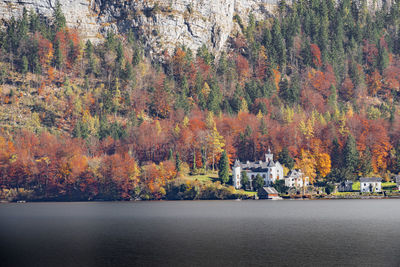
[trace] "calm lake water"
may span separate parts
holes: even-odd
[[[93,203],[50,203],[0,204],[0,266],[7,266],[400,266],[400,200],[337,200],[333,201],[223,201],[139,202],[119,203],[115,202]]]

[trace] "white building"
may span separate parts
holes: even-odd
[[[293,170],[289,172],[287,177],[285,177],[285,186],[291,188],[302,188],[304,184],[304,186],[309,186],[309,177],[304,177],[304,181],[303,178],[303,173],[300,171],[302,170]]]
[[[382,178],[373,177],[371,178],[360,178],[360,191],[363,192],[382,192],[382,185],[381,187]]]
[[[284,179],[284,174],[282,165],[278,161],[274,162],[273,155],[269,149],[267,154],[265,156],[265,161],[251,162],[247,161],[246,163],[243,163],[238,160],[236,160],[234,165],[232,169],[232,175],[234,187],[237,189],[241,188],[241,184],[242,172],[246,172],[248,177],[251,185],[253,180],[255,180],[258,173],[264,180],[265,186],[269,186],[275,182],[276,180],[280,180]]]
[[[400,175],[398,175],[395,177],[395,181],[399,190],[400,190]]]

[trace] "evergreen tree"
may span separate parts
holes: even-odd
[[[195,173],[197,170],[196,155],[195,151],[193,154],[193,164],[192,171]]]
[[[272,35],[273,55],[273,59],[270,60],[276,59],[276,62],[280,67],[282,71],[285,70],[286,66],[286,48],[284,40],[282,34],[279,20],[275,18],[272,28]]]
[[[337,91],[334,85],[331,85],[330,89],[331,93],[328,98],[328,104],[331,106],[329,107],[335,108],[337,105]]]
[[[133,50],[132,63],[135,67],[136,66],[141,62],[142,55],[141,57],[141,51],[139,47],[135,46]]]
[[[202,162],[202,166],[206,172],[207,170],[207,161],[206,154],[204,148],[202,148],[201,151],[202,159],[201,157]]]
[[[343,151],[344,167],[346,171],[349,175],[354,174],[358,167],[359,161],[359,153],[356,146],[356,142],[353,136],[349,135],[345,146]]]
[[[179,152],[176,153],[175,163],[176,171],[179,173],[181,170],[181,163],[182,163],[181,161]]]
[[[213,83],[212,81],[210,88],[210,93],[208,97],[207,106],[207,107],[209,111],[213,111],[215,114],[219,112],[220,110],[222,99],[222,94],[219,86],[217,82],[215,80]]]
[[[298,102],[300,97],[300,82],[299,77],[296,73],[293,77],[293,79],[289,85],[287,80],[286,78],[282,79],[282,80],[279,87],[280,89],[279,93],[282,99],[286,101],[289,104],[294,104]]]
[[[249,185],[249,178],[246,171],[242,171],[241,174],[241,184],[244,189],[246,189]]]
[[[118,43],[116,49],[116,58],[115,65],[116,75],[117,77],[121,77],[123,67],[124,55],[123,49],[121,41],[118,41]]]
[[[372,165],[372,157],[369,148],[367,148],[364,152],[363,156],[362,157],[360,160],[360,170],[364,176],[368,176],[373,170]]]
[[[91,74],[89,73],[94,73],[94,60],[93,55],[94,49],[92,44],[90,40],[87,40],[85,47],[85,55],[88,62],[86,73]]]
[[[309,40],[306,38],[305,38],[302,43],[301,55],[302,61],[303,66],[311,66],[312,62],[311,49]]]
[[[62,11],[61,5],[59,0],[57,0],[54,11],[54,17],[56,29],[56,31],[58,31],[65,28],[66,24],[66,20],[64,15]]]
[[[279,162],[283,164],[285,166],[290,170],[292,170],[294,167],[294,163],[295,163],[293,158],[289,155],[289,151],[288,151],[287,147],[284,147],[281,152],[280,152],[278,156],[279,160]]]
[[[395,119],[396,109],[395,105],[392,105],[391,109],[390,110],[390,114],[389,121],[391,125],[394,123]]]
[[[264,119],[261,119],[259,130],[262,135],[268,135],[268,129]]]
[[[97,135],[98,135],[100,140],[102,140],[109,136],[110,134],[109,126],[108,122],[106,118],[106,116],[101,116],[100,119],[99,124],[100,122],[99,127]]]
[[[173,160],[173,151],[171,147],[169,150],[168,156],[168,160]]]
[[[63,65],[64,60],[62,52],[60,46],[60,40],[58,40],[56,41],[55,50],[55,56],[54,60],[55,66],[59,69],[61,69]]]
[[[386,69],[389,64],[389,56],[388,52],[386,48],[379,45],[378,56],[378,67],[381,73],[383,73],[385,69]]]
[[[76,125],[73,131],[73,135],[75,138],[79,138],[86,139],[89,135],[89,129],[87,125],[80,120],[79,120]]]
[[[254,181],[253,180],[254,188],[257,191],[263,188],[265,183],[265,182],[261,175],[259,174],[257,174]]]
[[[327,6],[326,1],[320,1],[320,9],[321,17],[319,30],[318,35],[318,45],[321,50],[322,58],[322,60],[324,63],[327,59],[327,54],[329,42],[329,20]]]
[[[22,68],[21,70],[22,74],[26,74],[28,71],[29,67],[29,63],[27,57],[24,55],[22,58]]]
[[[128,82],[130,81],[134,81],[135,79],[135,77],[132,65],[127,61],[125,62],[124,75],[124,80]]]
[[[217,71],[219,75],[224,75],[226,72],[228,68],[228,63],[226,58],[226,54],[227,53],[223,52],[220,57],[218,65],[218,67]]]
[[[333,141],[332,142],[331,158],[331,161],[332,167],[339,168],[341,168],[343,160],[342,159],[342,152],[337,138],[335,137]]]
[[[219,166],[218,175],[221,182],[225,184],[229,181],[229,163],[227,155],[225,150],[224,150],[221,157],[219,162]]]

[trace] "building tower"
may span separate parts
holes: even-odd
[[[241,172],[240,161],[237,159],[235,162],[234,166],[232,168],[232,178],[234,186],[236,189],[240,189],[241,187]]]

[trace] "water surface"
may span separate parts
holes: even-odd
[[[322,266],[400,266],[400,200],[337,200],[333,201],[207,201],[149,202],[51,203],[0,204],[0,266]]]

